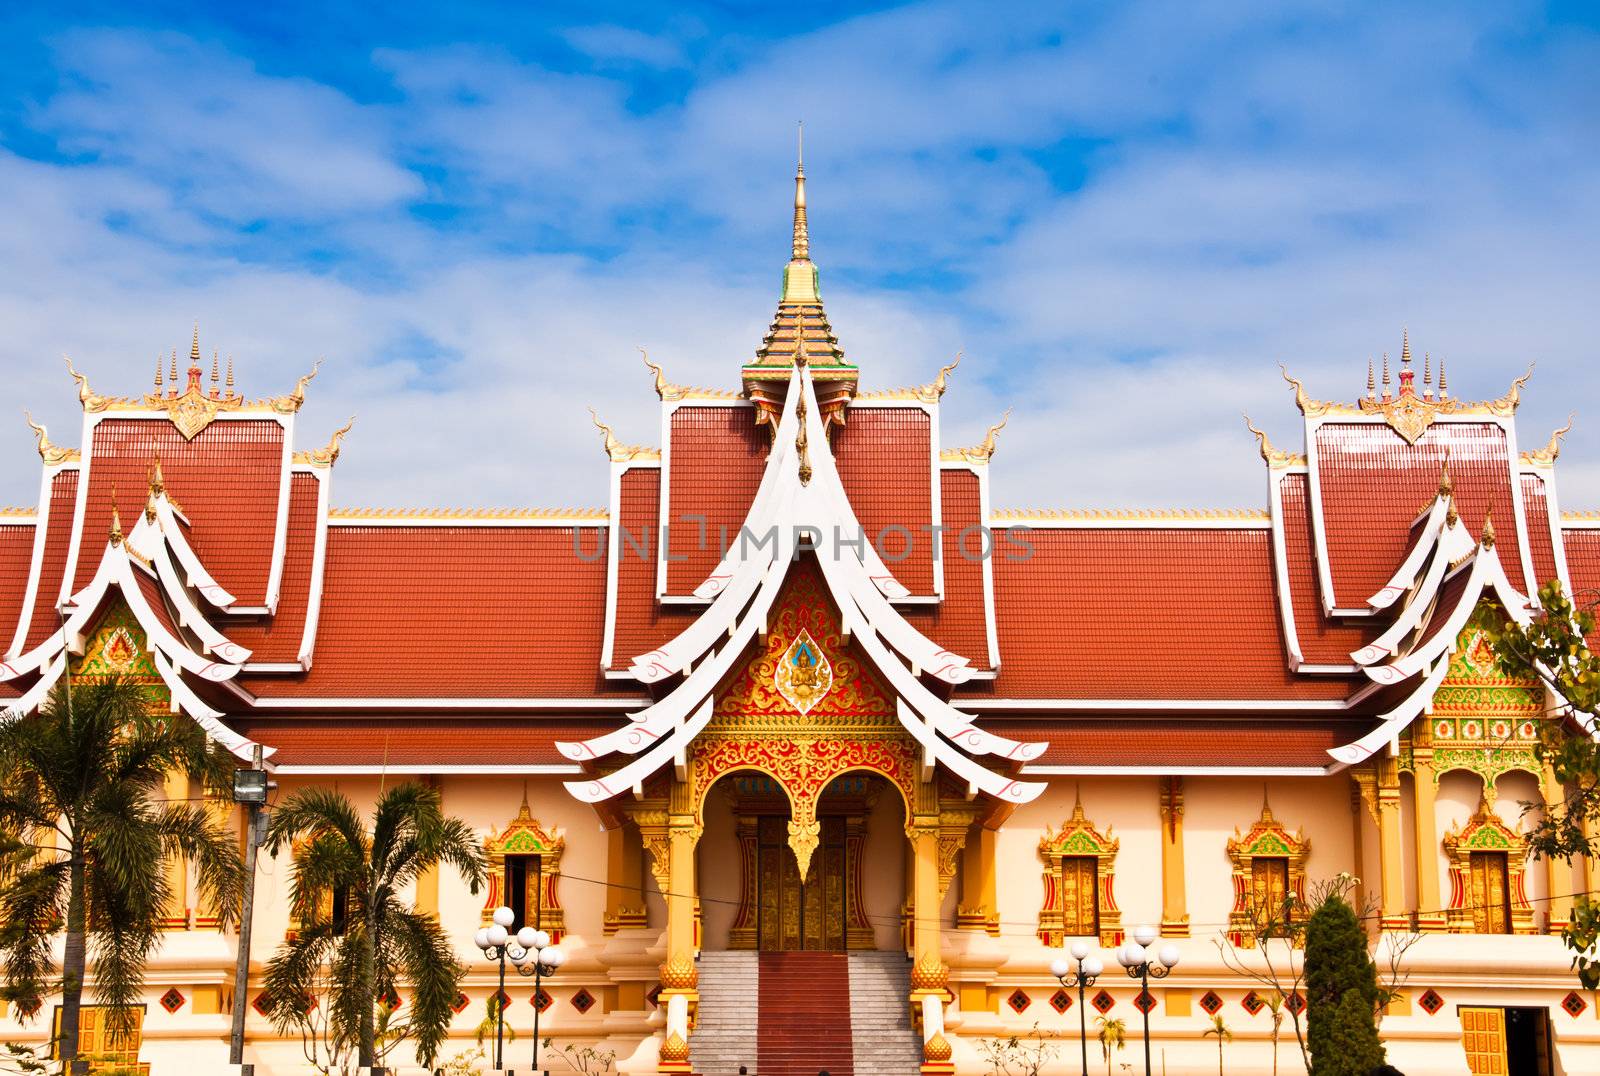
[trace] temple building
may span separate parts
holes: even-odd
[[[1378,945],[1379,976],[1398,990],[1380,1024],[1391,1062],[1408,1074],[1501,1072],[1516,1057],[1540,1073],[1600,1071],[1600,998],[1580,988],[1559,935],[1594,868],[1527,857],[1523,806],[1562,795],[1533,746],[1556,700],[1500,673],[1484,625],[1529,617],[1541,583],[1600,588],[1600,515],[1562,511],[1556,471],[1562,432],[1522,439],[1515,418],[1526,375],[1481,401],[1451,395],[1444,366],[1403,342],[1395,368],[1352,370],[1353,403],[1324,401],[1284,371],[1304,445],[1285,451],[1258,432],[1265,507],[1246,511],[1015,510],[991,504],[990,469],[1004,462],[1003,419],[975,446],[944,442],[940,404],[962,372],[933,358],[918,388],[871,389],[871,356],[851,354],[829,321],[809,241],[803,170],[796,178],[792,250],[769,331],[721,389],[683,387],[646,357],[637,388],[660,397],[659,447],[627,444],[596,418],[611,474],[604,509],[378,510],[340,507],[335,484],[344,433],[299,429],[314,370],[283,396],[251,397],[200,340],[160,361],[148,392],[114,397],[72,370],[84,418],[74,448],[35,426],[41,463],[37,506],[0,513],[0,694],[11,713],[28,715],[64,677],[130,674],[248,764],[259,747],[281,796],[308,785],[335,786],[366,810],[387,782],[425,780],[482,836],[494,883],[475,896],[448,867],[418,881],[414,901],[441,917],[470,970],[445,1056],[470,1047],[499,981],[472,938],[499,904],[558,938],[569,960],[536,994],[529,979],[506,984],[511,1062],[523,1068],[536,1006],[542,1035],[614,1052],[621,1073],[982,1073],[986,1040],[1035,1032],[1061,1049],[1049,1072],[1078,1072],[1080,1019],[1098,1067],[1097,1018],[1125,1021],[1128,1047],[1110,1060],[1142,1072],[1144,1022],[1163,1073],[1214,1071],[1213,1015],[1226,1019],[1228,1072],[1299,1071],[1294,982],[1273,999],[1261,911],[1348,873]],[[136,1036],[100,1042],[86,1019],[83,1050],[167,1075],[224,1070],[231,1010],[248,1006],[246,1058],[262,1073],[305,1072],[301,1049],[259,1012],[260,976],[291,921],[289,859],[261,859],[249,996],[234,997],[235,936],[201,900],[184,862]],[[1146,990],[1113,957],[1141,924],[1156,928],[1182,959]],[[1080,997],[1049,970],[1075,940],[1094,947],[1107,969]],[[33,1024],[7,1017],[0,1039],[38,1042],[49,1036],[48,1007]],[[1073,496],[1066,467],[1053,497]]]

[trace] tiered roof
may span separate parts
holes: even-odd
[[[1020,512],[994,509],[988,487],[1003,419],[974,447],[943,445],[937,416],[954,362],[920,388],[863,393],[827,322],[810,253],[803,169],[797,174],[794,239],[773,331],[740,373],[741,392],[678,387],[648,357],[661,407],[661,448],[625,444],[602,424],[612,490],[604,510],[394,511],[334,508],[333,476],[348,427],[301,447],[295,427],[311,374],[286,395],[246,400],[214,351],[208,383],[196,330],[181,387],[175,352],[142,397],[102,397],[74,370],[84,417],[79,449],[58,446],[36,425],[41,465],[38,508],[0,513],[0,697],[22,710],[37,704],[111,602],[131,608],[175,705],[240,752],[260,742],[286,771],[479,770],[588,774],[625,733],[650,733],[612,754],[626,769],[693,725],[751,648],[796,556],[818,573],[863,659],[901,701],[906,726],[941,764],[1003,798],[1031,787],[1030,775],[1079,772],[1328,772],[1385,749],[1427,704],[1466,616],[1487,599],[1522,617],[1543,580],[1600,591],[1600,516],[1562,516],[1555,477],[1561,430],[1541,450],[1520,450],[1514,415],[1526,377],[1491,401],[1456,400],[1426,357],[1420,390],[1405,337],[1396,385],[1385,371],[1354,404],[1317,401],[1290,377],[1305,425],[1301,452],[1277,450],[1260,434],[1268,507],[1238,512]],[[740,527],[859,525],[879,548],[737,548]]]

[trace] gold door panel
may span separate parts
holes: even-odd
[[[1459,1011],[1463,1032],[1463,1043],[1466,1053],[1469,1071],[1476,1076],[1506,1076],[1508,1069],[1507,1045],[1504,1008],[1488,1008],[1463,1007]]]

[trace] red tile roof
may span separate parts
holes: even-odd
[[[1434,497],[1446,452],[1460,516],[1475,535],[1492,506],[1497,519],[1500,555],[1513,586],[1526,590],[1520,558],[1519,521],[1513,520],[1510,461],[1504,429],[1489,422],[1434,422],[1414,445],[1409,444],[1387,425],[1329,422],[1316,428],[1315,443],[1326,542],[1337,607],[1358,608],[1388,581],[1404,556],[1411,520]]]
[[[670,423],[671,436],[668,484],[669,555],[674,559],[667,562],[667,595],[688,595],[705,580],[722,558],[722,542],[735,543],[759,484],[770,444],[770,432],[756,426],[754,407],[730,406],[682,406],[673,412]],[[651,518],[648,531],[652,541],[657,538],[657,519]]]
[[[983,670],[990,668],[986,627],[981,532],[967,529],[982,526],[978,476],[966,468],[941,471],[944,530],[940,537],[945,589],[944,600],[936,606],[901,606],[906,619],[943,647],[968,658],[972,669]],[[967,535],[966,550],[961,549],[963,532]]]
[[[600,693],[599,667],[606,567],[604,556],[588,561],[578,556],[573,526],[350,526],[329,528],[326,577],[313,667],[304,677],[254,676],[240,681],[252,692],[273,697],[575,697]],[[583,528],[581,549],[586,556],[596,547],[596,528]]]
[[[271,760],[278,766],[331,766],[392,767],[398,771],[424,772],[432,767],[478,765],[540,765],[571,764],[553,746],[558,741],[579,741],[596,737],[616,727],[616,723],[580,718],[501,719],[478,717],[435,717],[416,719],[393,716],[365,717],[297,717],[292,718],[228,719],[230,728],[279,751]]]
[[[1350,743],[1370,731],[1373,722],[1330,719],[1266,720],[1226,720],[1188,717],[1181,722],[1124,720],[1087,716],[1080,719],[979,721],[984,730],[1015,739],[1049,743],[1048,751],[1033,765],[1180,767],[1267,766],[1278,767],[1324,767],[1332,763],[1328,749]]]
[[[1600,529],[1565,527],[1563,531],[1563,542],[1573,593],[1572,597],[1575,604],[1592,608],[1600,598]],[[1590,638],[1591,649],[1600,648],[1600,630]]]
[[[833,435],[833,448],[842,481],[858,519],[896,579],[916,596],[933,595],[932,538],[933,507],[930,417],[920,408],[859,406],[848,409],[846,424]]]
[[[1350,694],[1350,680],[1337,677],[1305,677],[1289,672],[1272,578],[1269,530],[1262,528],[1097,527],[1033,529],[1025,534],[1033,555],[1012,560],[1003,535],[994,562],[1001,668],[990,693],[999,697],[1302,700],[1339,700]]]
[[[35,525],[30,523],[0,523],[0,633],[6,636],[0,643],[0,650],[8,647],[19,617],[30,568]],[[12,698],[19,694],[14,685],[8,681],[0,684],[0,698]]]
[[[645,653],[668,641],[693,622],[701,609],[696,606],[664,606],[656,600],[654,586],[656,574],[653,546],[646,545],[643,555],[625,540],[619,543],[616,608],[611,669],[627,669],[634,657]],[[618,521],[624,535],[653,533],[658,511],[660,470],[656,468],[631,468],[621,477]]]
[[[203,608],[214,625],[233,641],[253,651],[251,663],[289,663],[297,659],[309,606],[310,587],[315,545],[319,480],[313,475],[301,472],[292,475],[287,536],[279,604],[274,617],[248,622]]]
[[[1312,527],[1308,498],[1308,476],[1302,473],[1285,473],[1279,477],[1285,545],[1285,558],[1295,627],[1303,658],[1308,664],[1351,665],[1351,654],[1381,631],[1383,624],[1337,622],[1324,614],[1319,595]]]
[[[39,570],[40,578],[27,640],[22,650],[30,650],[60,627],[61,621],[57,608],[72,531],[74,509],[80,471],[73,469],[58,472],[51,481],[49,517],[46,527],[46,541]],[[86,536],[83,546],[97,566],[105,541],[106,531],[102,530],[97,536]]]
[[[284,461],[283,428],[275,421],[259,419],[215,420],[191,440],[185,440],[173,423],[164,417],[157,419],[108,418],[96,424],[87,465],[89,488],[83,525],[83,549],[78,559],[73,591],[91,579],[99,556],[88,551],[108,532],[113,487],[122,519],[129,526],[146,504],[149,471],[158,451],[167,489],[192,522],[191,544],[213,577],[245,607],[264,605],[270,572]]]
[[[1537,474],[1522,474],[1521,481],[1529,548],[1538,585],[1558,577],[1545,480]],[[1507,575],[1515,580],[1516,574],[1508,567]]]

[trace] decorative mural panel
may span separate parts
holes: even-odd
[[[1237,830],[1226,846],[1232,865],[1235,904],[1230,914],[1228,936],[1233,945],[1253,949],[1259,928],[1284,917],[1282,894],[1291,899],[1291,907],[1303,905],[1305,900],[1305,862],[1309,855],[1309,842],[1302,830],[1292,833],[1273,816],[1269,803],[1264,799],[1260,816],[1243,836]],[[1258,873],[1255,861],[1259,858],[1283,862],[1281,883],[1273,883],[1280,874],[1276,862]],[[1265,902],[1278,901],[1278,907],[1264,907],[1257,895],[1259,877]]]
[[[1506,677],[1499,669],[1489,630],[1506,615],[1494,601],[1482,602],[1458,637],[1445,679],[1436,691],[1430,715],[1418,720],[1426,725],[1426,741],[1431,742],[1434,779],[1451,770],[1465,770],[1480,775],[1490,788],[1501,774],[1519,769],[1539,777],[1542,771],[1535,753],[1544,701],[1543,687],[1536,681]]]
[[[564,911],[560,904],[558,885],[560,874],[560,862],[564,849],[564,838],[559,831],[546,831],[531,814],[525,788],[517,814],[500,834],[491,833],[483,842],[490,864],[487,899],[481,915],[483,926],[491,923],[494,909],[507,902],[510,895],[504,892],[508,857],[536,857],[528,860],[527,903],[539,909],[539,927],[550,933],[552,941],[559,941],[565,932]]]
[[[1038,935],[1047,946],[1060,947],[1068,935],[1068,922],[1082,907],[1069,908],[1068,880],[1090,881],[1090,875],[1078,872],[1078,862],[1087,859],[1093,862],[1094,898],[1097,906],[1099,944],[1110,947],[1122,944],[1121,913],[1116,904],[1114,893],[1114,863],[1121,841],[1112,837],[1109,826],[1103,835],[1086,817],[1080,796],[1075,802],[1071,815],[1054,834],[1047,830],[1038,847],[1038,854],[1044,866],[1044,902],[1040,913]],[[1068,860],[1074,861],[1070,873],[1063,863]]]
[[[83,655],[72,658],[71,674],[78,679],[113,676],[122,676],[147,685],[152,690],[152,701],[165,709],[170,703],[170,695],[155,666],[153,655],[142,627],[126,604],[120,599],[109,603],[95,627],[86,637]]]
[[[1449,927],[1453,932],[1535,934],[1533,909],[1526,892],[1527,841],[1498,817],[1485,796],[1466,825],[1454,828],[1442,839],[1448,862],[1451,891],[1448,912]],[[1505,922],[1504,910],[1509,910],[1509,923]]]

